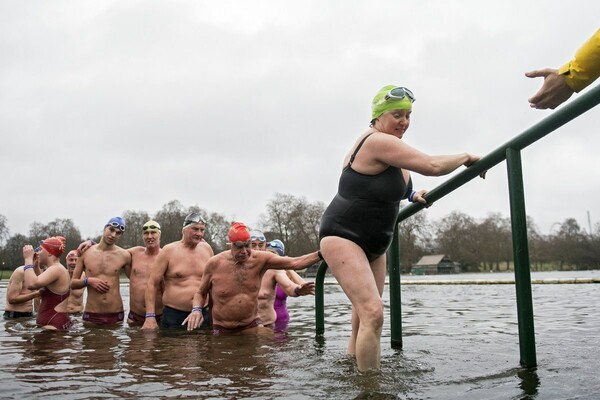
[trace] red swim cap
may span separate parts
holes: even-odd
[[[229,242],[232,243],[239,241],[245,242],[251,239],[249,230],[245,224],[241,222],[233,222],[228,234]]]
[[[54,237],[48,238],[41,242],[41,247],[45,249],[49,253],[57,257],[61,256],[65,250],[66,239],[61,236]]]

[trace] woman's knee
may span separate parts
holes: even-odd
[[[383,306],[381,299],[377,299],[377,301],[371,301],[365,304],[358,309],[358,313],[361,325],[365,324],[371,326],[375,328],[381,328],[383,324],[384,319]]]

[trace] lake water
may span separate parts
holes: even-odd
[[[313,296],[288,299],[291,318],[288,333],[262,337],[234,336],[213,336],[207,332],[148,333],[125,326],[109,329],[88,329],[79,324],[73,332],[45,332],[36,327],[33,320],[8,321],[0,319],[0,398],[38,398],[75,399],[103,398],[314,399],[595,399],[600,397],[600,312],[600,287],[596,284],[555,284],[533,285],[533,291],[538,369],[530,370],[520,368],[515,293],[514,285],[406,285],[402,287],[403,334],[404,350],[390,348],[388,289],[384,294],[386,318],[382,339],[382,369],[379,373],[359,374],[352,359],[345,355],[350,330],[348,301],[338,285],[325,285],[326,333],[318,338],[314,332],[314,300]],[[465,279],[465,275],[401,278],[408,283],[414,279]],[[574,273],[542,273],[545,279],[571,278]],[[579,277],[600,277],[598,270],[579,273]],[[496,274],[491,274],[497,279],[511,279],[513,274]],[[4,307],[6,288],[0,289],[0,306]],[[128,289],[124,284],[121,291],[126,302]],[[537,273],[532,273],[532,279],[540,279]]]

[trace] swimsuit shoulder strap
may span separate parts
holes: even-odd
[[[368,137],[372,135],[375,132],[371,132],[362,139],[354,151],[346,167],[347,168],[351,167],[354,160],[358,152]]]

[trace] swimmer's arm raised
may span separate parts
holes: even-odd
[[[315,264],[321,260],[321,257],[319,256],[319,252],[310,253],[302,256],[294,257],[288,257],[286,256],[282,257],[270,252],[264,252],[264,256],[268,257],[267,261],[265,264],[265,269],[284,269],[299,270],[307,268],[310,266]]]
[[[280,271],[275,275],[275,279],[281,288],[288,296],[295,297],[311,294],[314,294],[314,282],[304,282],[299,284],[291,280],[288,276],[285,271]]]

